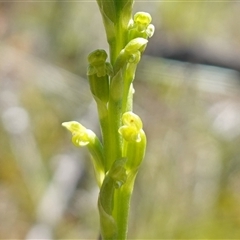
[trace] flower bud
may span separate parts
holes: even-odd
[[[110,63],[106,62],[107,57],[107,53],[103,49],[99,49],[89,54],[88,59],[89,64],[87,73],[91,91],[96,101],[102,101],[103,103],[107,103],[109,98],[109,76],[112,75],[113,71],[112,67]]]
[[[126,45],[124,49],[126,53],[131,54],[133,54],[138,51],[145,46],[146,46],[146,45],[148,41],[149,40],[139,37],[137,38],[136,38],[132,40]]]
[[[107,55],[106,51],[101,49],[97,49],[88,55],[89,68],[88,69],[87,75],[90,75],[97,74],[97,77],[101,77],[106,75],[108,74],[109,76],[111,72],[111,68],[109,63],[106,63]]]
[[[101,64],[105,63],[106,59],[107,59],[107,55],[106,51],[101,49],[98,49],[94,51],[88,55],[88,60],[89,64],[95,65],[96,64]]]

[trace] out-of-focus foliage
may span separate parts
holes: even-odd
[[[141,238],[184,239],[202,239],[239,238],[240,234],[239,208],[240,194],[239,188],[240,174],[240,152],[238,147],[240,143],[240,133],[239,129],[240,121],[240,94],[238,74],[233,71],[224,71],[217,68],[197,66],[182,64],[175,65],[173,62],[145,59],[146,61],[137,78],[144,81],[137,88],[136,98],[139,109],[146,117],[144,124],[149,137],[148,153],[138,183],[134,201],[139,204],[133,205],[134,210],[133,219],[138,219],[132,227],[133,231],[132,237]],[[148,93],[147,97],[139,94],[141,90]],[[145,213],[143,218],[141,212]]]
[[[42,58],[47,61],[52,61],[57,65],[76,73],[84,75],[87,64],[85,60],[89,52],[97,46],[103,48],[107,46],[104,37],[101,33],[104,31],[102,24],[98,24],[100,19],[100,14],[98,11],[97,5],[94,1],[90,2],[82,1],[77,2],[55,1],[36,1],[30,2],[18,1],[10,3],[6,2],[0,3],[0,14],[1,18],[0,33],[0,37],[1,41]]]
[[[74,2],[50,1],[0,3],[0,176],[0,239],[28,239],[32,236],[50,239],[78,239],[97,238],[99,226],[96,206],[98,190],[93,181],[93,170],[83,149],[76,149],[69,144],[70,137],[61,126],[61,122],[73,119],[80,121],[90,128],[96,127],[95,107],[92,103],[87,81],[78,76],[85,76],[88,53],[97,48],[106,48],[106,40],[96,2]],[[233,81],[237,77],[234,71],[203,67],[191,64],[183,65],[176,62],[166,62],[161,60],[143,59],[135,83],[135,112],[141,114],[148,137],[148,146],[146,159],[138,177],[133,198],[129,232],[130,238],[142,239],[225,238],[240,238],[239,206],[240,198],[240,145],[239,85]],[[134,9],[149,11],[157,28],[149,47],[161,48],[161,36],[175,47],[179,45],[202,45],[221,53],[227,58],[232,49],[236,52],[240,49],[239,3],[234,1],[224,2],[148,2],[136,1]]]

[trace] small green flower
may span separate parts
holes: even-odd
[[[79,123],[75,121],[69,121],[71,122],[66,122],[62,123],[62,126],[66,127],[72,134],[72,141],[74,145],[79,147],[80,146],[84,146],[88,145],[91,140],[91,139],[95,138],[95,135],[91,130],[87,129]]]
[[[137,27],[140,32],[146,30],[150,23],[151,23],[152,19],[151,15],[149,13],[143,12],[137,12],[134,16],[134,23],[136,27]]]
[[[143,126],[140,117],[135,114],[134,113],[129,111],[129,112],[124,113],[122,117],[123,126],[119,128],[119,132],[127,142],[139,142],[141,141],[141,137],[140,132],[141,131]]]
[[[66,122],[62,123],[62,127],[63,126],[69,130],[72,134],[72,141],[75,146],[80,147],[86,146],[88,149],[91,155],[93,164],[94,167],[97,180],[99,187],[102,183],[104,178],[105,173],[104,164],[103,147],[101,143],[97,137],[94,132],[86,128],[79,123],[75,121],[69,121],[71,122]]]
[[[142,128],[143,127],[141,119],[135,114],[129,111],[129,112],[124,113],[122,117],[123,126],[119,128],[119,132],[122,136],[124,140],[123,141],[123,146],[122,150],[123,156],[127,159],[126,168],[128,172],[132,172],[137,173],[138,169],[141,164],[145,154],[146,144],[146,136]]]
[[[150,24],[152,20],[151,16],[149,13],[143,12],[137,12],[134,16],[134,18],[131,23],[129,27],[129,40],[139,37],[145,38],[146,39],[152,37],[153,33],[154,35],[154,29],[155,31],[154,25]]]

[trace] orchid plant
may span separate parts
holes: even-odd
[[[136,69],[149,38],[154,34],[154,27],[151,23],[151,15],[145,12],[139,12],[132,16],[134,0],[96,0],[101,13],[109,46],[109,62],[107,52],[102,49],[96,50],[89,54],[88,59],[89,65],[87,74],[92,95],[96,103],[101,131],[101,138],[99,139],[94,132],[86,128],[76,121],[64,122],[62,125],[68,129],[72,134],[72,143],[78,147],[87,147],[91,156],[98,186],[100,190],[98,200],[98,207],[100,219],[100,224],[101,238],[104,240],[127,239],[127,231],[130,202],[136,176],[145,154],[146,144],[146,138],[140,117],[133,112],[133,96],[134,92],[133,83]]]

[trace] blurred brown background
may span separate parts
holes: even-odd
[[[138,176],[132,202],[129,230],[129,239],[240,239],[240,233],[240,44],[240,3],[236,1],[213,2],[201,1],[192,2],[174,1],[136,1],[133,11],[146,10],[152,15],[156,33],[150,41],[138,69],[135,81],[135,102],[134,111],[142,117],[148,138],[148,145],[146,157]],[[0,239],[97,239],[99,230],[98,215],[96,206],[98,193],[91,164],[85,149],[78,149],[71,145],[71,135],[60,126],[63,121],[76,120],[99,133],[95,105],[91,98],[85,73],[87,65],[86,58],[89,52],[99,48],[108,48],[96,1],[29,1],[0,2]]]

